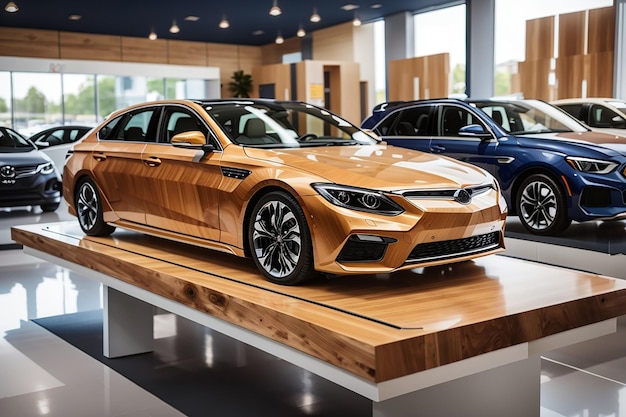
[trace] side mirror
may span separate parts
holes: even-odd
[[[35,144],[38,149],[46,148],[50,146],[51,145],[47,142],[36,142]]]
[[[611,119],[611,127],[616,128],[626,128],[626,120],[620,116],[616,116]]]
[[[206,143],[206,138],[201,131],[188,131],[177,134],[171,138],[171,144],[179,148],[201,150],[203,151],[205,155],[215,150],[214,146]]]
[[[484,131],[484,127],[478,124],[471,124],[461,128],[458,132],[459,136],[468,137],[476,137],[482,140],[491,139],[492,137],[490,133]]]

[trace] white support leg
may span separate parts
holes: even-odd
[[[540,412],[540,376],[541,368],[539,355],[530,358],[430,387],[387,400],[372,403],[373,417],[447,417],[452,416],[475,417],[496,416],[519,417],[538,416]]]
[[[151,304],[125,294],[105,285],[103,289],[104,293],[103,299],[104,303],[103,330],[103,355],[108,358],[113,358],[149,352],[153,350],[153,308]]]

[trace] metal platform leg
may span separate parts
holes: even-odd
[[[540,379],[541,365],[539,355],[530,358],[437,385],[384,401],[372,403],[373,417],[446,417],[453,416],[476,417],[496,416],[519,417],[540,416]]]
[[[104,306],[103,327],[103,355],[108,358],[113,358],[149,352],[153,350],[153,309],[152,305],[107,286],[103,286],[103,302]]]

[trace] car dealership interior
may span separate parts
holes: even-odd
[[[626,417],[626,0],[451,0],[337,1],[238,0],[222,3],[181,0],[175,4],[143,0],[98,2],[12,0],[0,12],[0,416],[457,416]]]

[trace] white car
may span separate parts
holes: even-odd
[[[74,144],[77,141],[83,137],[92,127],[87,126],[70,125],[66,126],[59,126],[48,128],[37,133],[29,138],[37,147],[40,150],[49,156],[60,173],[62,173],[68,151]]]
[[[587,125],[593,130],[603,131],[603,132],[622,136],[626,136],[626,100],[615,99],[611,98],[577,98],[573,99],[563,99],[550,102]]]

